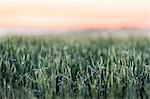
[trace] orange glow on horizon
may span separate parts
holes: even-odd
[[[14,4],[8,3],[10,4],[1,4],[0,7],[0,27],[13,28],[30,28],[61,29],[89,29],[93,28],[97,29],[102,28],[114,29],[121,28],[150,28],[150,12],[148,8],[140,6],[134,6],[130,5],[126,6],[106,5],[101,6],[98,4],[70,4],[72,5],[66,4],[37,4],[32,3],[34,4],[24,3],[26,4],[20,3],[22,4],[12,3]]]

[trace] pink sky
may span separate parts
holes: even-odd
[[[0,3],[0,28],[30,28],[51,29],[90,29],[97,28],[95,29],[104,28],[112,29],[121,28],[150,28],[150,1],[148,0],[86,0],[34,0],[5,0],[1,0]]]

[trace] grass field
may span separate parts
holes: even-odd
[[[0,99],[30,99],[34,98],[47,99],[88,99],[86,98],[95,99],[149,99],[150,97],[150,39],[142,39],[132,38],[126,39],[104,38],[94,38],[96,39],[88,38],[73,39],[65,38],[60,39],[52,38],[40,38],[24,37],[26,38],[18,37],[12,37],[5,39],[0,40]]]

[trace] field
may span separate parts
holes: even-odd
[[[34,98],[47,99],[98,99],[150,99],[150,39],[140,38],[141,39],[135,38],[122,39],[116,38],[80,38],[81,39],[75,38],[74,39],[67,37],[62,38],[48,37],[44,38],[28,37],[8,37],[10,38],[1,39],[0,44],[0,99],[32,99]]]

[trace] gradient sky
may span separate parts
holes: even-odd
[[[106,28],[110,29],[127,28],[150,28],[150,0],[0,0],[0,28],[28,28],[55,29],[93,29]]]

